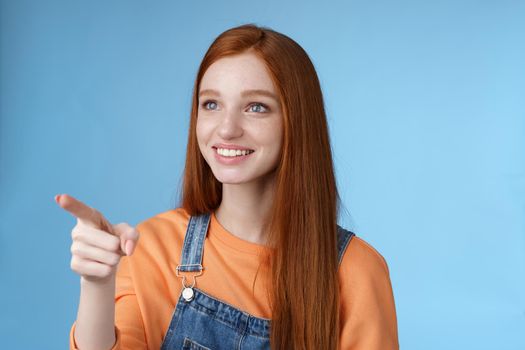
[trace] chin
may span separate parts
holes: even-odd
[[[247,174],[239,172],[236,171],[231,173],[225,172],[221,172],[213,173],[215,177],[220,183],[225,184],[230,184],[234,185],[243,184],[250,182],[254,180],[252,176],[247,176]]]
[[[216,177],[217,180],[224,185],[226,184],[235,185],[246,183],[247,181],[243,179],[234,179],[226,177]]]

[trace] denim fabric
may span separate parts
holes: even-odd
[[[211,296],[193,286],[193,299],[187,301],[180,295],[160,350],[200,349],[217,350],[228,349],[270,349],[270,326],[271,320],[253,316]],[[202,261],[204,243],[210,219],[210,213],[191,217],[187,229],[182,250],[181,263],[177,268],[179,272],[188,272],[205,273]],[[354,233],[338,226],[338,253],[339,263]],[[192,286],[192,280],[185,282],[186,286]]]

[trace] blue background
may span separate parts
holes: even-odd
[[[192,84],[200,59],[213,39],[225,29],[249,22],[269,26],[294,38],[310,55],[318,71],[324,93],[340,190],[347,212],[340,220],[374,246],[388,261],[394,289],[401,349],[525,349],[525,1],[375,1],[320,2],[292,1],[17,1],[1,1],[0,238],[0,335],[3,349],[67,349],[69,329],[76,316],[80,278],[70,270],[70,232],[76,220],[57,206],[52,196],[66,192],[101,210],[112,222],[136,223],[176,205],[185,152]]]

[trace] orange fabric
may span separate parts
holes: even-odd
[[[141,235],[138,246],[132,256],[122,258],[117,271],[116,292],[116,345],[111,349],[159,349],[181,292],[182,286],[180,278],[176,276],[175,271],[179,261],[189,216],[181,207],[161,213],[140,223],[137,228]],[[341,349],[370,350],[398,349],[397,323],[393,294],[387,265],[384,259],[374,248],[358,237],[354,237],[347,248],[339,269],[339,276],[341,283]],[[258,317],[271,318],[269,302],[266,296],[266,287],[263,282],[266,269],[260,268],[255,279],[258,268],[258,252],[265,250],[263,246],[240,239],[223,228],[212,213],[207,239],[205,240],[203,260],[204,271],[202,276],[197,277],[196,287],[216,298]],[[76,349],[73,335],[75,323],[70,330],[70,349]]]

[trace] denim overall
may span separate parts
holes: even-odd
[[[255,317],[207,294],[195,287],[195,277],[201,276],[203,271],[202,260],[204,244],[210,220],[210,213],[190,217],[184,241],[181,257],[181,263],[177,268],[177,275],[182,278],[183,288],[161,347],[161,350],[202,349],[214,350],[227,349],[270,349],[270,319]],[[338,226],[338,256],[340,264],[344,252],[354,234]],[[186,280],[187,274],[183,275],[178,272],[195,272],[190,283]]]

